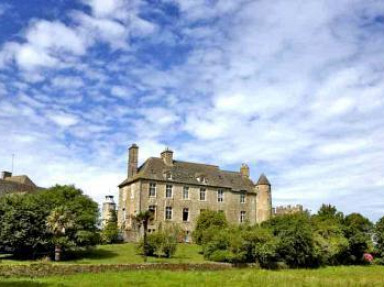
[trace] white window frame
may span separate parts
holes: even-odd
[[[149,197],[153,198],[156,197],[157,190],[157,186],[155,182],[151,182],[150,184],[149,182]],[[152,190],[155,193],[153,194],[152,195]]]
[[[165,194],[165,198],[173,198],[173,185],[169,184],[166,184]],[[170,192],[170,196],[168,196],[168,192]]]
[[[202,201],[206,201],[206,188],[200,188],[199,191],[199,200]],[[202,199],[202,196],[200,195],[204,194],[204,199]]]
[[[165,220],[172,220],[173,215],[173,211],[172,207],[168,206],[165,208],[165,213],[164,217],[165,215]],[[169,215],[170,213],[170,218],[167,218],[168,212],[170,212]]]
[[[240,214],[240,223],[241,223],[245,222],[246,218],[246,211],[241,211]]]
[[[184,200],[188,200],[189,198],[189,186],[184,186],[183,189],[183,198]],[[186,195],[188,196],[185,196]]]
[[[217,192],[217,198],[218,202],[223,202],[224,200],[224,191],[223,189],[219,189]]]

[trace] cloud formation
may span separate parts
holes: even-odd
[[[314,211],[322,203],[333,203],[345,212],[359,211],[373,219],[383,216],[384,204],[381,194],[384,187],[384,154],[381,144],[384,139],[383,109],[384,105],[384,65],[378,60],[384,57],[384,4],[374,0],[310,1],[178,1],[166,0],[157,2],[118,0],[111,1],[81,0],[54,19],[34,14],[26,26],[14,31],[0,45],[0,133],[4,148],[0,152],[1,169],[8,169],[10,154],[17,153],[17,171],[29,174],[41,184],[76,183],[99,201],[109,190],[116,195],[116,185],[125,178],[126,149],[133,141],[140,145],[140,160],[156,155],[166,146],[174,148],[176,158],[218,164],[224,168],[237,170],[242,162],[249,163],[254,180],[262,172],[266,172],[273,184],[274,204],[300,203]],[[6,17],[9,10],[21,14],[16,5],[4,11],[0,17]]]

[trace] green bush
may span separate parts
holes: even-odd
[[[194,231],[192,235],[195,243],[200,245],[211,240],[212,236],[212,231],[209,229],[224,229],[229,226],[224,213],[208,210],[201,212],[201,213],[197,219],[196,226]]]

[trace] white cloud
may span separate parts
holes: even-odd
[[[66,128],[77,124],[79,121],[78,117],[71,114],[66,113],[62,112],[56,112],[54,113],[48,113],[47,116],[50,119],[56,124],[59,126]]]

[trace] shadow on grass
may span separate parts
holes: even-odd
[[[67,253],[64,260],[66,261],[73,260],[88,260],[86,259],[92,260],[109,259],[118,256],[119,254],[113,251],[98,249],[89,249],[91,250],[76,251]]]

